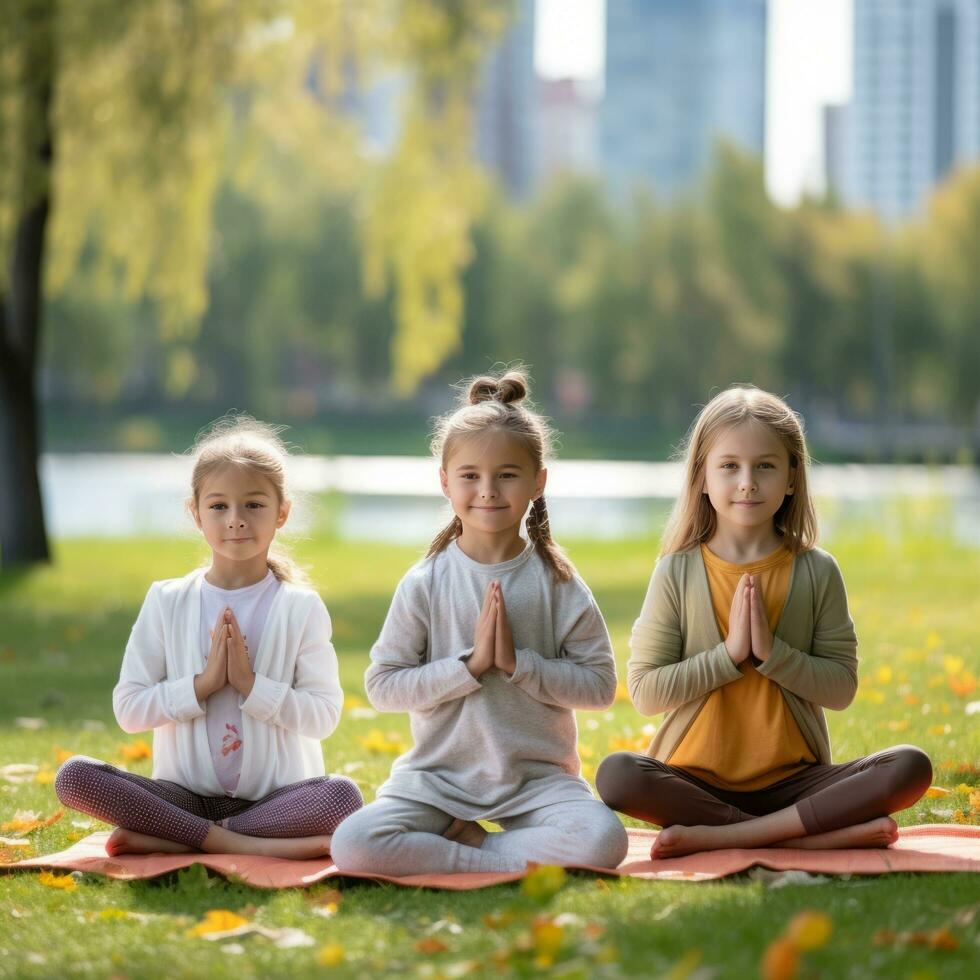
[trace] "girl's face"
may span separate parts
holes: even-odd
[[[229,465],[218,469],[206,478],[192,510],[196,523],[214,553],[232,561],[246,561],[267,553],[277,529],[283,526],[288,516],[290,507],[288,502],[280,502],[274,486],[268,478],[245,468]]]
[[[718,433],[706,457],[703,491],[708,497],[720,524],[741,528],[761,527],[771,523],[786,496],[793,493],[793,473],[789,464],[789,455],[780,438],[767,427],[754,421],[746,421]]]
[[[543,494],[547,476],[546,469],[536,470],[533,458],[521,441],[505,432],[491,432],[458,440],[440,475],[442,490],[467,531],[494,534],[517,531],[530,503]]]

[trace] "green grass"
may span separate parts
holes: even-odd
[[[571,874],[554,895],[536,899],[516,885],[460,894],[341,882],[302,891],[261,891],[205,875],[197,868],[159,880],[122,884],[86,874],[72,893],[42,886],[34,872],[0,875],[0,977],[95,976],[139,977],[309,975],[367,976],[388,972],[436,976],[506,972],[516,976],[547,972],[570,976],[754,976],[766,948],[800,909],[822,909],[834,924],[830,943],[804,955],[801,976],[972,977],[980,918],[980,877],[961,875],[901,875],[772,888],[746,876],[708,884],[600,880]],[[41,781],[15,785],[0,781],[0,824],[26,809],[47,816],[59,809],[50,784],[59,749],[120,762],[120,746],[137,740],[116,729],[109,700],[128,632],[150,580],[183,574],[201,555],[192,541],[62,541],[53,568],[0,575],[0,764],[31,763],[42,767]],[[939,538],[904,537],[901,543],[857,533],[829,542],[844,570],[861,644],[861,689],[848,711],[829,714],[836,758],[845,759],[903,741],[921,745],[936,761],[936,783],[949,788],[980,783],[980,727],[964,708],[980,694],[969,690],[969,670],[975,674],[980,555]],[[364,717],[363,670],[396,581],[418,553],[412,549],[315,539],[298,548],[331,610],[349,708],[338,731],[323,745],[329,771],[348,771],[371,799],[394,756],[366,752],[358,740],[376,728],[396,742],[409,740],[406,717]],[[569,549],[607,616],[623,675],[629,630],[642,599],[657,544],[647,542],[580,544]],[[230,909],[269,927],[298,927],[316,940],[312,948],[279,949],[262,936],[243,937],[244,956],[184,933],[210,909]],[[609,712],[579,713],[586,774],[614,747],[612,739],[644,741],[646,720],[622,699]],[[902,824],[977,818],[964,792],[925,801],[897,817]],[[875,930],[930,930],[948,925],[960,947],[950,951],[872,943]],[[30,835],[32,855],[59,850],[93,829],[74,826],[72,814]],[[532,921],[565,913],[563,938],[552,965],[536,958]],[[313,914],[311,899],[341,888],[338,910],[331,919]],[[320,948],[342,945],[343,960],[331,969],[316,963]],[[421,951],[415,945],[433,930],[445,951]],[[42,718],[46,726],[36,731],[18,726],[18,717]],[[508,920],[491,929],[483,916],[507,912]],[[118,910],[146,915],[148,919],[125,918]],[[129,765],[148,775],[149,761]],[[972,924],[962,909],[978,907]]]

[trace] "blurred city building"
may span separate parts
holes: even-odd
[[[516,0],[513,21],[489,56],[477,89],[475,104],[475,139],[477,156],[487,169],[496,175],[515,197],[525,198],[533,190],[535,171],[535,131],[537,111],[537,80],[534,63],[535,29],[535,0]]]
[[[931,189],[955,166],[980,158],[980,0],[854,0],[854,98],[847,113],[844,167],[827,173],[829,186],[834,187],[848,204],[871,208],[888,221],[904,218],[919,210]],[[838,138],[830,126],[824,134],[829,143]],[[833,154],[828,147],[824,156],[829,160]]]
[[[761,156],[764,148],[767,10],[765,0],[607,0],[605,92],[600,114],[600,147],[602,175],[618,193],[641,181],[668,198],[698,178],[708,167],[716,140],[723,138]]]
[[[600,94],[598,86],[579,79],[540,79],[538,89],[535,165],[535,187],[539,188],[555,177],[564,174],[595,174],[598,169],[598,113]]]
[[[828,192],[840,197],[845,181],[847,154],[848,127],[850,120],[850,105],[826,105],[823,109],[823,159],[825,175],[825,186]]]

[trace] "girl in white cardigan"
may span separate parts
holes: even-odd
[[[154,729],[153,778],[145,778],[86,757],[73,757],[60,768],[54,788],[62,803],[118,826],[106,845],[109,854],[193,851],[260,854],[300,859],[329,854],[332,833],[341,820],[364,804],[356,784],[342,776],[326,776],[320,742],[336,729],[343,702],[329,616],[320,598],[289,558],[269,552],[276,532],[286,521],[291,506],[285,484],[285,448],[274,429],[241,415],[218,423],[196,448],[189,508],[213,553],[210,565],[181,578],[152,583],[127,645],[112,704],[120,726],[128,733]]]

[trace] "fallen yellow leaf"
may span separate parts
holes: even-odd
[[[562,867],[550,865],[542,865],[533,868],[525,877],[522,882],[522,890],[527,896],[537,899],[547,899],[557,893],[565,883],[566,873]]]
[[[152,758],[152,751],[150,745],[144,740],[140,739],[135,742],[120,745],[120,752],[123,758],[128,761],[139,761]]]
[[[793,980],[797,974],[799,958],[799,954],[795,945],[787,939],[780,938],[770,943],[764,954],[761,966],[762,977],[766,980]]]
[[[873,689],[863,688],[858,690],[858,699],[868,701],[874,704],[882,704],[886,699],[883,692]]]
[[[195,926],[186,932],[186,936],[191,938],[204,936],[215,933],[228,932],[249,924],[247,920],[230,911],[221,909],[207,911],[203,920]]]
[[[537,919],[532,925],[532,933],[534,940],[535,951],[539,957],[543,957],[553,961],[561,946],[564,934],[563,926],[556,924],[552,919]]]
[[[634,737],[622,737],[614,736],[609,739],[609,749],[612,751],[623,751],[639,753],[645,753],[650,742],[649,738],[641,734]]]
[[[17,836],[22,836],[36,829],[52,825],[63,817],[65,810],[59,810],[49,817],[42,819],[33,811],[19,811],[15,813],[13,819],[0,825],[0,830],[13,833]]]
[[[795,945],[798,950],[807,951],[820,948],[827,944],[833,930],[831,921],[826,914],[816,911],[807,910],[799,913],[791,920],[785,933],[786,938]]]
[[[951,795],[951,791],[939,786],[930,786],[925,793],[925,798],[942,798]]]
[[[450,947],[434,936],[431,936],[418,941],[415,945],[415,949],[420,952],[428,954],[434,954],[444,952]]]
[[[383,733],[377,729],[372,729],[367,736],[359,736],[358,740],[363,747],[370,752],[399,755],[407,751],[408,746],[399,739],[397,733]]]
[[[318,965],[326,967],[331,967],[336,966],[344,960],[345,953],[344,946],[334,943],[322,946],[317,953],[315,958]]]
[[[47,887],[73,892],[77,890],[77,881],[70,875],[57,875],[50,872],[41,872],[38,877],[39,883]]]
[[[948,677],[948,685],[951,691],[956,695],[964,698],[970,696],[977,688],[977,680],[975,676],[967,671],[961,674]]]

